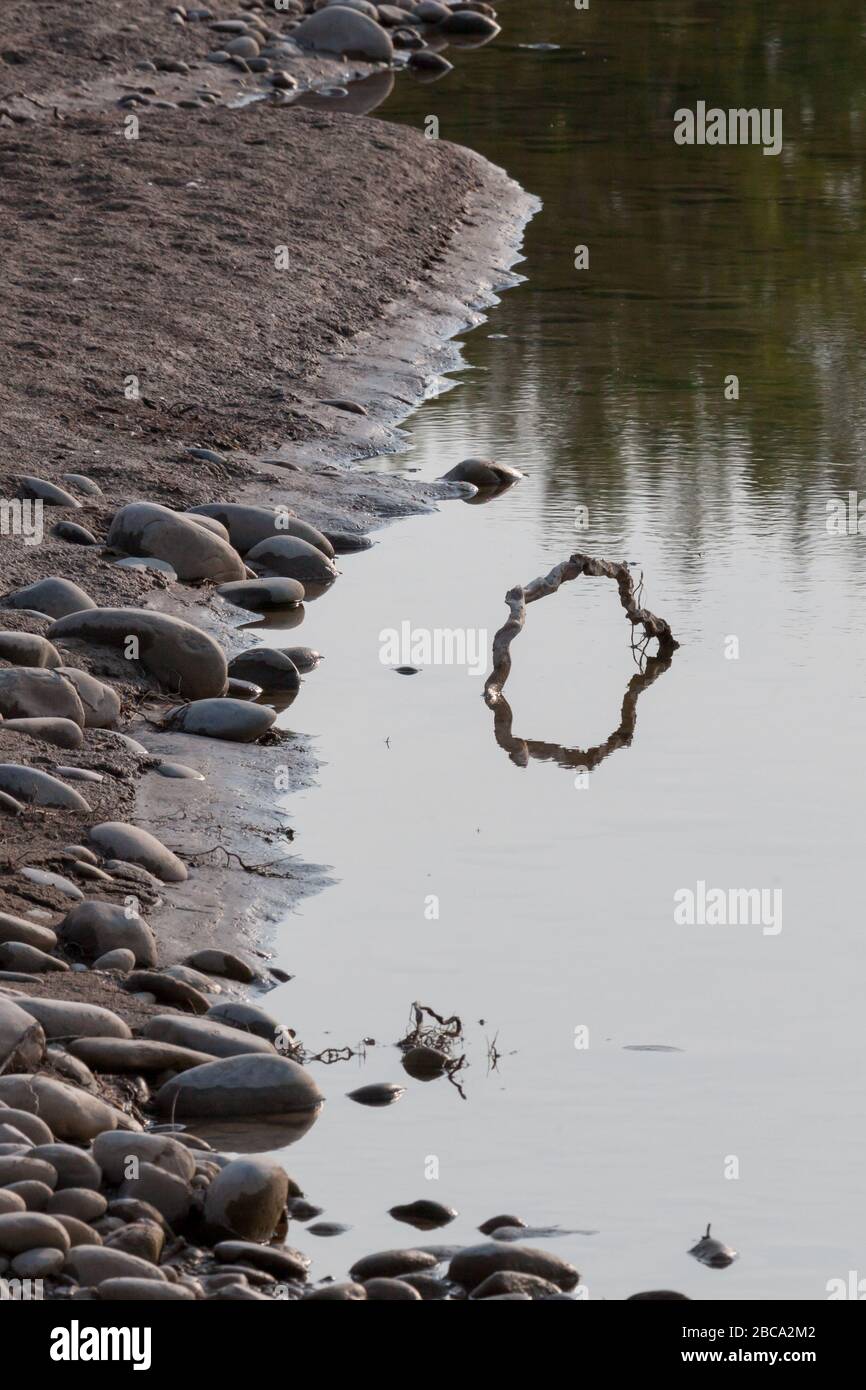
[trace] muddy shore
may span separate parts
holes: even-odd
[[[67,749],[0,722],[0,761],[51,774],[85,796],[88,810],[4,805],[0,921],[4,941],[49,940],[52,965],[21,965],[6,948],[0,982],[6,1053],[0,1072],[0,1163],[21,1163],[22,1189],[53,1168],[60,1187],[87,1188],[69,1148],[91,1141],[111,1206],[83,1199],[64,1215],[78,1258],[51,1232],[12,1232],[0,1250],[0,1275],[48,1275],[52,1297],[169,1297],[141,1289],[141,1256],[183,1297],[299,1297],[308,1274],[298,1253],[263,1243],[285,1238],[285,1205],[301,1221],[312,1213],[281,1169],[208,1150],[205,1118],[190,1125],[199,1138],[160,1137],[161,1152],[120,1140],[147,1167],[146,1184],[127,1192],[112,1173],[107,1134],[135,1136],[178,1103],[196,1106],[183,1072],[207,1072],[197,1040],[220,1071],[212,1142],[240,1152],[274,1148],[312,1124],[322,1099],[290,1031],[273,1049],[273,1020],[255,1004],[281,975],[267,967],[274,930],[301,895],[326,885],[328,871],[292,856],[292,792],[317,774],[307,739],[272,728],[252,742],[222,741],[169,727],[179,696],[147,666],[99,645],[55,634],[52,616],[14,602],[17,591],[52,576],[74,582],[99,609],[137,610],[184,620],[213,638],[228,659],[264,638],[255,613],[227,602],[208,578],[185,582],[151,567],[123,568],[107,534],[119,509],[139,500],[181,513],[212,502],[281,510],[330,538],[337,553],[370,545],[369,533],[390,520],[442,504],[465,489],[352,472],[351,462],[400,447],[400,421],[420,402],[431,378],[457,360],[451,337],[474,323],[507,285],[533,199],[475,153],[373,120],[269,103],[182,102],[201,55],[189,54],[189,72],[157,72],[166,106],[139,108],[136,138],[127,140],[116,94],[153,54],[159,20],[142,4],[122,8],[136,30],[103,47],[118,7],[102,0],[67,13],[68,29],[58,32],[56,7],[15,6],[14,83],[0,82],[0,229],[7,271],[0,321],[0,495],[5,503],[0,630],[56,642],[62,662],[112,688],[121,705],[109,728],[85,727],[82,746]],[[503,1271],[538,1282],[534,1297],[573,1287],[577,1272],[554,1257],[505,1245],[449,1285],[426,1274],[451,1255],[443,1246],[373,1256],[334,1297],[448,1297]],[[132,947],[138,974],[94,962],[99,950],[69,916],[81,899],[128,918],[156,944]],[[91,828],[119,822],[152,834],[181,871],[149,875],[94,850]],[[14,505],[33,488],[71,488],[69,505],[45,505],[38,542],[14,526]],[[264,1138],[232,1121],[235,1087],[269,1119]],[[336,63],[320,57],[293,60],[297,83],[315,85]],[[103,1267],[83,1233],[67,1222],[88,1210],[89,1230],[119,1253]],[[49,1122],[56,1152],[34,1153],[27,1114]],[[251,1216],[229,1217],[235,1185],[252,1184]],[[315,694],[315,670],[302,674],[295,727]],[[164,761],[191,767],[204,781],[161,775]],[[444,1209],[409,1222],[427,1231],[452,1219]],[[220,1235],[254,1243],[240,1251],[209,1249]],[[60,1212],[65,1204],[35,1194],[29,1211]],[[419,1279],[415,1294],[391,1285],[392,1272]],[[56,1088],[79,1098],[71,1120]],[[166,1229],[154,1255],[154,1207]],[[0,672],[21,672],[12,657],[0,659]],[[415,1038],[422,1056],[437,1030]],[[342,63],[341,81],[365,71]],[[0,1226],[20,1216],[0,1207]],[[260,1070],[278,1069],[272,1090]]]

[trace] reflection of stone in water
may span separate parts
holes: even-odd
[[[303,622],[305,615],[304,605],[300,604],[290,608],[271,609],[257,615],[254,621],[242,624],[238,631],[277,628],[289,630],[298,626]]]
[[[204,1120],[197,1118],[190,1123],[190,1131],[210,1143],[212,1147],[232,1153],[252,1153],[267,1152],[292,1145],[300,1140],[312,1127],[321,1112],[320,1105],[314,1108],[270,1120],[266,1118],[249,1120]]]
[[[386,100],[394,88],[395,78],[394,72],[389,70],[352,83],[346,88],[333,89],[340,94],[329,94],[328,89],[317,91],[313,90],[303,93],[294,100],[293,105],[315,109],[334,110],[355,115],[366,115],[373,111]]]

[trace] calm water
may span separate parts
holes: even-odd
[[[675,1287],[697,1298],[823,1298],[827,1280],[864,1268],[864,926],[859,885],[866,744],[865,539],[827,534],[826,501],[864,486],[866,267],[863,200],[866,15],[862,3],[611,1],[577,14],[568,0],[505,1],[500,42],[457,57],[455,73],[432,87],[401,80],[381,115],[419,128],[436,113],[441,135],[482,151],[544,201],[525,238],[524,280],[467,339],[457,384],[410,419],[411,450],[373,466],[437,476],[467,455],[495,456],[528,471],[525,481],[485,507],[456,503],[383,531],[373,552],[342,560],[343,577],[292,636],[327,653],[282,724],[311,734],[323,765],[318,787],[289,801],[300,856],[332,865],[337,884],[304,904],[285,926],[278,959],[297,977],[268,1001],[313,1049],[376,1038],[365,1059],[316,1070],[329,1104],[286,1161],[310,1196],[353,1230],[327,1242],[293,1225],[290,1240],[315,1255],[317,1272],[341,1275],[361,1252],[433,1240],[469,1242],[478,1223],[501,1210],[580,1233],[536,1241],[575,1261],[593,1298],[621,1298],[641,1288]],[[553,760],[517,766],[496,743],[479,676],[441,665],[404,679],[380,663],[380,631],[390,627],[497,629],[506,588],[545,572],[575,548],[642,567],[649,607],[670,620],[683,648],[639,700],[633,741],[598,764],[585,788]],[[612,584],[583,579],[531,608],[508,687],[517,736],[586,750],[614,733],[635,667]],[[672,111],[698,102],[784,109],[784,152],[772,159],[753,148],[679,148],[672,141]],[[463,1018],[467,1036],[466,1100],[444,1079],[425,1085],[405,1078],[396,1048],[414,999]],[[672,895],[701,880],[714,887],[782,889],[783,927],[677,925]],[[461,1217],[440,1235],[417,1234],[387,1217],[389,1206],[426,1196],[457,1206]],[[704,1270],[684,1253],[707,1225],[742,1254],[727,1271]],[[363,1109],[344,1098],[353,1085],[406,1079],[408,1094],[387,1111]],[[590,269],[574,270],[575,245],[589,246]],[[740,400],[725,401],[724,381],[739,376]],[[589,508],[589,530],[575,530],[575,507]],[[428,894],[439,897],[438,921],[424,916]],[[495,1037],[501,1060],[489,1070],[486,1044]],[[424,1177],[429,1156],[438,1158],[439,1180]]]

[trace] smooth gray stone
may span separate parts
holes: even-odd
[[[140,1032],[144,1038],[171,1043],[208,1054],[212,1057],[224,1059],[243,1054],[257,1053],[275,1057],[276,1053],[272,1044],[257,1035],[239,1030],[206,1017],[199,1017],[174,1014],[151,1015]]]
[[[521,1245],[493,1241],[460,1250],[450,1261],[449,1278],[472,1292],[492,1275],[501,1272],[512,1272],[531,1275],[544,1279],[566,1291],[573,1289],[579,1281],[578,1271],[568,1262],[549,1252]]]
[[[97,1292],[100,1301],[141,1302],[164,1301],[196,1301],[196,1295],[191,1288],[178,1284],[173,1284],[126,1275],[104,1279],[99,1284]]]
[[[19,477],[19,496],[36,500],[41,500],[46,505],[78,509],[83,505],[68,492],[47,480],[32,476],[27,475]]]
[[[40,1213],[26,1211],[0,1215],[0,1253],[14,1257],[34,1249],[52,1248],[65,1252],[69,1250],[69,1238],[63,1226],[53,1217]]]
[[[212,1054],[164,1042],[135,1038],[130,1040],[98,1037],[78,1039],[69,1044],[69,1052],[97,1073],[113,1073],[130,1072],[144,1074],[189,1070],[191,1067],[205,1064],[212,1060]]]
[[[24,812],[25,808],[24,804],[8,794],[4,791],[0,791],[0,812],[6,815],[18,816]]]
[[[217,981],[202,973],[183,964],[174,964],[162,970],[163,975],[170,976],[191,986],[204,994],[212,993],[221,994],[222,986]]]
[[[0,714],[4,719],[57,718],[70,720],[83,729],[85,719],[84,710],[75,688],[54,670],[24,667],[0,668]]]
[[[125,556],[112,562],[115,567],[147,572],[146,571],[164,575],[171,582],[177,581],[178,576],[173,566],[166,561],[152,557],[140,556]]]
[[[181,580],[207,579],[222,583],[244,577],[243,561],[235,550],[218,536],[193,523],[188,517],[157,504],[137,502],[121,508],[113,518],[107,539],[108,547],[135,556],[148,556],[166,561],[171,565]]]
[[[138,865],[164,882],[182,882],[188,879],[188,871],[183,862],[151,833],[139,827],[124,822],[114,821],[99,824],[91,828],[89,838],[105,855]]]
[[[0,1068],[26,1071],[39,1065],[45,1052],[45,1033],[40,1023],[15,1001],[0,994]]]
[[[234,503],[209,503],[190,509],[190,516],[209,517],[219,522],[228,532],[231,543],[240,554],[244,555],[261,541],[273,535],[284,534],[286,526],[293,516],[286,508],[259,506]]]
[[[204,948],[193,953],[185,959],[185,964],[206,973],[233,979],[243,983],[251,983],[256,977],[256,971],[241,958],[229,952],[214,948]]]
[[[128,917],[125,908],[114,904],[90,900],[86,900],[71,909],[58,927],[58,933],[64,942],[75,944],[92,960],[111,950],[124,948],[133,952],[137,964],[148,967],[156,965],[157,949],[153,934],[144,917]]]
[[[253,742],[268,731],[276,720],[276,711],[270,708],[228,698],[197,700],[178,708],[172,715],[172,726],[185,733],[236,742]]]
[[[39,1145],[54,1142],[54,1137],[49,1127],[37,1116],[26,1111],[17,1109],[11,1106],[1,1106],[0,1112],[3,1122],[9,1125],[13,1125],[26,1136],[27,1140],[33,1145]]]
[[[249,1032],[274,1043],[281,1026],[278,1021],[263,1009],[245,1002],[236,1000],[228,1000],[216,1003],[208,1008],[207,1017],[243,1032]]]
[[[195,1160],[190,1150],[169,1135],[144,1133],[124,1134],[116,1131],[98,1135],[93,1144],[93,1158],[103,1172],[106,1182],[112,1185],[119,1185],[125,1179],[127,1160],[131,1156],[171,1173],[187,1182],[191,1181],[195,1172]]]
[[[243,652],[229,662],[228,669],[229,677],[255,682],[266,693],[297,690],[300,685],[300,677],[298,669],[290,658],[280,650],[264,647],[260,647]]]
[[[167,778],[202,781],[206,780],[203,774],[184,764],[163,760],[152,770],[158,774]]]
[[[57,1174],[56,1191],[66,1188],[89,1189],[98,1192],[102,1179],[102,1173],[100,1167],[90,1154],[75,1146],[52,1141],[35,1146],[30,1152],[30,1156],[50,1164]]]
[[[129,973],[135,966],[135,954],[127,948],[116,948],[105,953],[93,962],[93,970],[116,971],[122,973]]]
[[[263,1159],[237,1158],[224,1167],[209,1185],[205,1200],[205,1220],[218,1231],[233,1233],[244,1241],[266,1241],[271,1238],[285,1207],[288,1195],[288,1176],[277,1163]],[[225,1258],[216,1247],[217,1258]],[[238,1243],[230,1242],[233,1248]]]
[[[67,543],[86,546],[97,545],[98,541],[96,536],[87,528],[69,521],[61,521],[52,528],[52,534]]]
[[[470,458],[460,462],[442,476],[441,481],[467,482],[481,490],[496,489],[510,484],[522,478],[523,474],[509,465],[501,464],[493,460]]]
[[[259,1117],[271,1122],[280,1116],[318,1110],[323,1098],[317,1084],[304,1068],[284,1056],[249,1054],[230,1056],[190,1070],[166,1082],[156,1094],[156,1104],[160,1113],[182,1116],[237,1119]]]
[[[35,740],[66,749],[75,750],[83,746],[85,736],[78,724],[67,718],[40,717],[6,719],[1,726],[5,732],[16,733]]]
[[[158,1003],[165,1004],[202,1016],[208,1013],[209,1001],[198,989],[181,980],[154,970],[135,970],[122,985],[123,989],[133,993],[146,992],[151,993]]]
[[[394,50],[390,38],[374,19],[363,13],[341,7],[329,6],[305,18],[292,32],[291,38],[304,49],[390,64],[393,60]]]
[[[67,483],[74,491],[84,495],[103,495],[101,487],[92,479],[87,476],[76,473],[66,473],[62,475],[63,481]]]
[[[16,915],[0,912],[0,942],[19,942],[43,950],[50,950],[57,945],[57,936],[51,928]]]
[[[145,1279],[163,1282],[165,1277],[159,1269],[147,1261],[118,1250],[113,1250],[103,1246],[89,1246],[84,1245],[71,1248],[66,1258],[64,1269],[66,1273],[71,1274],[80,1284],[100,1286],[105,1280],[121,1278]]]
[[[55,669],[61,665],[61,656],[46,638],[34,633],[0,630],[0,658],[5,660],[16,666],[49,668]]]
[[[398,1278],[402,1275],[421,1272],[435,1268],[438,1261],[435,1255],[417,1248],[393,1249],[368,1255],[355,1262],[350,1271],[352,1278],[365,1283],[372,1278]]]
[[[13,763],[0,763],[0,789],[20,802],[73,810],[90,813],[91,807],[80,794],[55,777],[36,769]]]
[[[65,780],[82,781],[96,784],[104,781],[104,774],[88,769],[63,765],[59,765],[54,768],[54,772]]]
[[[319,550],[305,541],[294,536],[276,535],[258,543],[247,555],[247,562],[258,575],[271,575],[294,579],[303,584],[330,584],[338,576],[334,563]]]
[[[83,899],[83,894],[76,884],[66,877],[57,873],[28,866],[23,866],[20,871],[23,877],[41,886],[55,888],[66,896],[79,900]]]
[[[120,717],[121,707],[120,697],[110,685],[77,668],[61,665],[58,669],[60,674],[73,685],[83,706],[85,718],[85,728],[107,728],[115,724]]]
[[[147,1162],[141,1162],[136,1177],[126,1177],[119,1190],[121,1199],[132,1198],[149,1203],[158,1209],[172,1227],[186,1220],[190,1211],[192,1195],[189,1183],[175,1174]]]
[[[218,593],[225,601],[252,612],[265,612],[270,610],[296,606],[302,603],[305,597],[305,591],[301,583],[291,578],[274,576],[269,578],[249,579],[219,586]]]
[[[36,1247],[13,1258],[11,1267],[14,1275],[19,1278],[32,1279],[44,1279],[56,1274],[62,1269],[65,1257],[61,1250],[42,1247]]]
[[[82,589],[71,581],[60,576],[50,576],[5,596],[0,603],[5,607],[20,610],[35,610],[41,614],[56,619],[82,611],[95,609],[96,605],[93,599]]]
[[[39,973],[68,972],[69,966],[63,961],[30,944],[18,941],[5,941],[0,944],[0,968],[13,971]]]
[[[109,1037],[127,1039],[132,1036],[129,1026],[114,1012],[104,1007],[81,1002],[28,996],[19,1000],[21,1009],[36,1019],[49,1039],[84,1037]]]
[[[89,1223],[100,1218],[106,1212],[108,1204],[106,1197],[99,1192],[90,1188],[66,1187],[53,1193],[46,1206],[46,1213],[57,1216],[64,1215],[73,1217],[79,1221]],[[102,1174],[97,1164],[97,1171]]]
[[[225,656],[218,644],[205,632],[182,620],[167,615],[136,608],[117,608],[78,613],[54,623],[48,634],[52,640],[66,637],[124,649],[130,636],[137,637],[139,645],[139,661],[165,688],[191,699],[220,695],[225,687],[227,676]]]

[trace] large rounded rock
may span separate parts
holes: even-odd
[[[40,1023],[49,1039],[72,1037],[98,1037],[131,1038],[131,1031],[124,1020],[107,1008],[83,1002],[31,997],[21,1000],[21,1008]]]
[[[38,805],[89,813],[92,808],[81,795],[59,779],[37,769],[14,763],[1,763],[0,768],[0,791],[13,797],[22,803]]]
[[[0,913],[0,942],[19,942],[48,951],[57,945],[57,936],[52,929],[12,914]]]
[[[112,950],[123,948],[132,951],[137,964],[148,967],[157,964],[157,947],[151,928],[143,917],[129,915],[128,910],[115,904],[86,900],[72,907],[58,927],[58,933],[64,943],[76,945],[88,959],[93,960]]]
[[[5,596],[0,602],[0,606],[18,609],[29,609],[56,619],[85,610],[94,610],[96,605],[93,599],[83,590],[71,581],[59,576],[51,576]]]
[[[144,1133],[133,1134],[115,1132],[98,1135],[93,1145],[93,1157],[102,1170],[106,1182],[115,1187],[130,1177],[135,1167],[147,1164],[172,1174],[186,1182],[191,1180],[195,1172],[195,1161],[190,1150],[169,1135]],[[151,1200],[136,1193],[125,1193],[124,1196],[134,1196],[140,1200]]]
[[[492,1275],[504,1271],[532,1275],[556,1285],[566,1291],[573,1289],[579,1282],[579,1272],[565,1260],[551,1253],[530,1247],[509,1243],[495,1241],[466,1248],[454,1255],[450,1262],[449,1278],[469,1290],[474,1290]]]
[[[377,62],[390,63],[393,59],[394,51],[390,38],[376,22],[362,13],[344,6],[332,5],[309,16],[292,31],[291,38],[304,49]]]
[[[170,564],[181,580],[209,579],[219,583],[244,578],[245,570],[242,560],[232,546],[208,529],[197,525],[189,518],[157,504],[138,502],[125,506],[114,515],[107,539],[107,546],[128,555],[155,557]]]
[[[273,1055],[275,1051],[272,1045],[264,1039],[210,1019],[173,1014],[158,1014],[150,1017],[142,1030],[144,1038],[173,1044],[208,1054],[212,1057],[229,1058],[246,1053],[261,1053]]]
[[[247,562],[258,575],[273,575],[294,579],[304,584],[330,584],[337,576],[337,570],[332,561],[318,549],[304,540],[293,536],[277,535],[257,543],[247,555]]]
[[[165,689],[192,699],[220,695],[225,688],[227,676],[225,656],[218,644],[202,630],[178,618],[137,608],[114,608],[76,614],[54,623],[48,634],[52,640],[71,638],[128,651],[130,638],[136,638],[135,657]]]
[[[0,1253],[9,1256],[16,1256],[30,1250],[50,1248],[66,1252],[70,1247],[69,1237],[61,1224],[53,1217],[40,1213],[28,1212],[0,1214]]]
[[[88,673],[72,667],[60,666],[58,671],[75,689],[82,704],[87,728],[109,728],[116,724],[120,716],[121,708],[120,697],[111,686],[97,679]]]
[[[11,667],[0,669],[0,713],[5,719],[24,718],[58,718],[70,720],[80,727],[84,726],[85,716],[82,704],[74,687],[55,671],[39,668]]]
[[[53,1142],[53,1135],[50,1129],[39,1117],[28,1112],[11,1106],[0,1106],[3,1124],[14,1126],[33,1145],[49,1144]]]
[[[38,1066],[44,1054],[46,1041],[44,1029],[33,1014],[12,1000],[0,995],[0,1069],[7,1071],[29,1071]]]
[[[276,720],[276,711],[270,708],[231,698],[213,698],[193,701],[172,713],[172,726],[185,733],[236,742],[253,742],[268,731]]]
[[[284,1209],[288,1195],[288,1176],[278,1164],[260,1159],[238,1158],[226,1165],[210,1184],[205,1201],[205,1220],[215,1229],[252,1241],[266,1241],[271,1238]]]
[[[127,1277],[159,1281],[165,1278],[159,1269],[144,1259],[102,1246],[91,1246],[81,1245],[71,1249],[65,1261],[65,1272],[72,1275],[81,1285],[101,1285],[105,1280]]]
[[[350,1270],[352,1278],[362,1282],[377,1278],[395,1279],[403,1275],[418,1273],[434,1268],[438,1262],[437,1257],[430,1252],[414,1248],[407,1249],[393,1249],[374,1253],[357,1260]]]
[[[48,1202],[46,1208],[46,1213],[57,1216],[68,1216],[85,1223],[93,1222],[104,1215],[108,1205],[106,1197],[91,1187],[84,1188],[68,1187],[54,1192]],[[99,1173],[98,1165],[94,1165]]]
[[[145,830],[125,822],[105,822],[93,827],[89,833],[90,838],[103,852],[105,856],[123,860],[140,866],[164,882],[184,882],[188,876],[186,867],[178,857],[164,846],[157,838]]]
[[[314,1080],[298,1063],[276,1055],[244,1055],[229,1057],[188,1071],[166,1082],[157,1093],[156,1102],[160,1112],[188,1116],[204,1116],[218,1118],[256,1117],[270,1120],[279,1116],[318,1109],[323,1098]]]
[[[61,660],[59,653],[46,638],[34,633],[1,630],[0,635],[0,658],[16,666],[29,667],[56,668],[60,666]]]
[[[122,989],[132,993],[150,993],[158,1003],[165,1004],[199,1015],[208,1014],[209,1002],[200,989],[170,974],[152,970],[136,970],[123,982]]]
[[[212,1054],[154,1040],[138,1039],[83,1038],[70,1044],[69,1051],[96,1072],[113,1074],[127,1072],[142,1074],[187,1070],[192,1067],[202,1065],[212,1060]]]
[[[11,1106],[36,1114],[47,1124],[57,1139],[70,1142],[87,1142],[103,1131],[134,1124],[128,1117],[88,1092],[45,1075],[0,1075],[0,1100]]]
[[[230,677],[250,681],[261,687],[265,693],[289,692],[298,690],[300,683],[300,673],[292,660],[283,652],[277,649],[262,647],[243,652],[230,661],[227,671]]]

